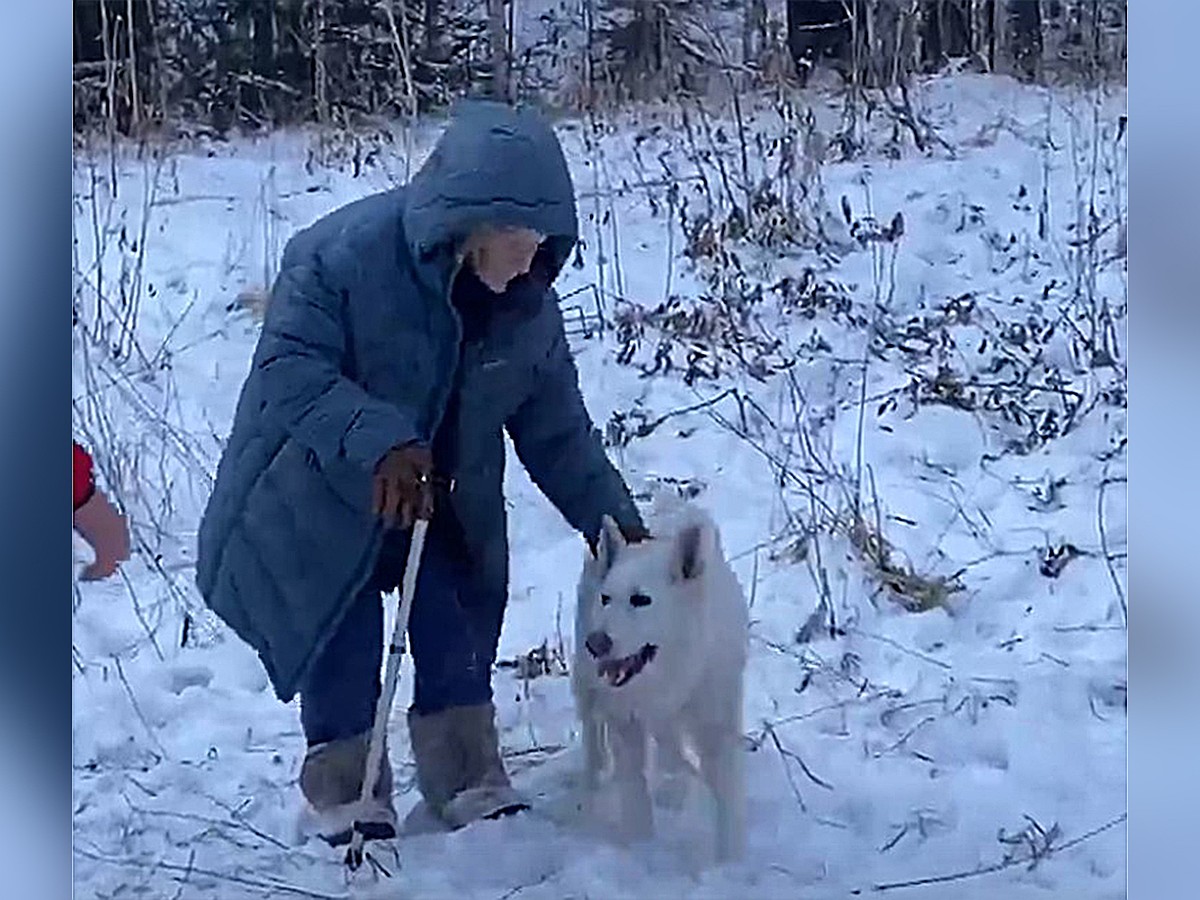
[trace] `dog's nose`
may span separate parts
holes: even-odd
[[[610,636],[605,631],[594,631],[588,635],[585,641],[585,645],[589,653],[595,658],[601,658],[605,656],[612,650],[613,642]]]

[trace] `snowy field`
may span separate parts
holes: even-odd
[[[565,670],[582,545],[511,458],[508,475],[513,582],[495,681],[504,748],[516,785],[539,799],[539,814],[408,841],[377,853],[393,878],[346,880],[339,855],[303,833],[297,777],[303,748],[297,706],[278,703],[255,656],[204,610],[191,580],[196,527],[257,335],[257,323],[236,297],[269,279],[287,236],[329,209],[406,178],[405,136],[354,153],[305,132],[189,149],[168,156],[76,154],[75,429],[134,518],[136,558],[108,582],[78,585],[74,602],[75,896],[92,898],[389,897],[842,897],[880,893],[933,898],[1124,898],[1126,753],[1125,510],[1125,93],[1046,92],[999,78],[955,75],[923,84],[916,105],[937,136],[924,154],[878,110],[855,160],[780,169],[779,154],[833,148],[839,102],[815,89],[800,99],[815,110],[815,137],[778,144],[789,126],[769,99],[743,101],[743,123],[677,107],[638,111],[597,132],[584,121],[560,125],[575,176],[586,245],[559,282],[590,410],[639,498],[681,489],[713,512],[753,608],[745,709],[749,852],[741,864],[712,866],[703,789],[678,812],[662,811],[653,844],[624,849],[598,839],[570,812],[579,743]],[[689,238],[679,221],[742,191],[744,145],[750,173],[769,172],[774,193],[749,219],[753,242],[727,232]],[[416,799],[403,714],[412,678],[405,670],[390,731],[402,816]],[[825,236],[800,248],[772,241],[784,229]],[[421,132],[410,145],[417,166],[434,132]],[[690,317],[656,310],[671,295]],[[77,538],[75,566],[90,557]]]

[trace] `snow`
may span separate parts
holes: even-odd
[[[871,209],[882,225],[903,212],[901,240],[851,250],[825,272],[815,255],[762,254],[767,284],[810,267],[848,286],[856,317],[902,324],[970,291],[977,305],[941,358],[959,373],[998,382],[978,344],[1038,316],[1058,323],[1042,354],[1085,399],[1077,426],[1022,453],[1004,452],[1007,441],[1028,433],[991,410],[913,403],[905,388],[915,372],[936,373],[930,356],[868,355],[865,415],[858,413],[867,329],[820,309],[811,319],[764,300],[758,314],[771,332],[796,347],[817,331],[829,347],[763,382],[736,371],[688,386],[675,372],[645,378],[617,361],[614,335],[574,339],[584,393],[597,424],[639,407],[653,419],[737,388],[748,399],[745,435],[733,397],[676,417],[611,452],[639,495],[671,479],[697,483],[753,605],[745,713],[750,852],[741,864],[712,866],[702,789],[678,813],[660,812],[656,841],[638,848],[611,846],[572,813],[570,786],[580,760],[567,678],[555,673],[524,679],[505,667],[494,677],[503,743],[517,786],[539,798],[539,814],[406,841],[379,856],[394,878],[347,884],[339,856],[305,834],[296,781],[303,744],[296,705],[278,703],[255,656],[204,609],[191,582],[195,529],[256,337],[256,322],[233,303],[240,289],[261,286],[289,234],[331,208],[404,179],[401,139],[360,175],[310,162],[317,137],[293,132],[152,158],[127,150],[118,162],[119,196],[108,202],[108,160],[77,155],[75,183],[80,315],[95,324],[96,247],[101,245],[108,321],[142,281],[133,337],[153,367],[113,363],[75,337],[75,426],[108,449],[99,464],[132,509],[140,552],[117,578],[77,586],[74,626],[75,879],[79,896],[223,897],[306,896],[620,897],[843,896],[1000,864],[1008,852],[1021,862],[986,874],[915,887],[923,897],[1125,897],[1125,455],[1125,408],[1101,392],[1119,383],[1111,368],[1079,366],[1067,349],[1079,317],[1065,314],[1075,271],[1071,225],[1090,195],[1091,97],[979,76],[949,76],[922,86],[923,109],[958,154],[879,153],[822,168],[833,222],[844,194],[856,218]],[[677,175],[690,167],[677,129],[635,141],[651,113],[628,114],[600,138],[602,172],[578,122],[560,127],[576,178],[586,239],[582,269],[566,268],[559,292],[590,312],[594,285],[651,309],[669,292],[693,298],[704,288],[674,223],[646,201],[646,163],[664,152]],[[543,644],[568,650],[581,544],[512,458],[507,472],[513,585],[499,656],[511,660]],[[803,556],[789,550],[823,502],[845,511],[840,485],[853,485],[861,451],[866,519],[880,521],[898,564],[963,584],[943,608],[909,613],[889,597],[845,535],[821,531]],[[390,731],[402,816],[416,798],[403,715],[412,673],[405,667]],[[794,391],[800,392],[807,445],[839,472],[838,478],[781,480],[773,459],[804,469]],[[1105,260],[1093,288],[1115,310],[1116,346],[1124,347],[1124,261]],[[796,634],[819,606],[817,569],[825,569],[838,634],[817,627],[803,644]],[[1120,148],[1112,132],[1125,104],[1122,90],[1097,106],[1106,160]],[[1124,162],[1115,158],[1116,179],[1099,177],[1099,225],[1122,200]],[[1039,571],[1046,551],[1069,542],[1079,551],[1055,578]],[[834,100],[813,94],[819,128],[836,128]],[[1050,213],[1047,240],[1038,238],[1038,208],[1045,174]],[[1028,850],[1056,825],[1049,854],[1031,863]],[[1101,258],[1114,247],[1115,228],[1100,239]],[[417,157],[429,148],[429,131],[415,136]],[[752,127],[778,127],[764,108]],[[110,232],[97,242],[92,211]],[[76,537],[76,569],[90,557]],[[1034,843],[1002,842],[1026,829]]]

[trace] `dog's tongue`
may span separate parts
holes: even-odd
[[[628,658],[616,659],[618,660],[609,659],[601,661],[598,667],[598,673],[602,678],[606,678],[610,684],[617,686],[625,674],[630,669]]]
[[[600,677],[606,678],[612,686],[619,687],[629,682],[644,666],[647,659],[653,657],[653,650],[647,655],[645,648],[643,650],[631,655],[617,659],[604,659],[598,665],[598,673]]]

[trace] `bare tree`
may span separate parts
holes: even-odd
[[[505,0],[487,0],[488,32],[492,79],[491,88],[494,98],[507,101],[511,99],[510,75],[511,71],[509,1]]]
[[[342,124],[415,115],[484,89],[505,100],[527,94],[576,108],[688,94],[701,97],[762,82],[781,89],[816,66],[837,67],[861,106],[863,91],[894,90],[914,73],[968,60],[977,70],[1010,73],[1032,80],[1122,78],[1125,70],[1125,0],[564,0],[549,6],[503,0],[82,0],[73,0],[74,121],[77,131],[101,130],[113,140],[155,126],[222,136],[234,129],[264,129],[307,121]]]

